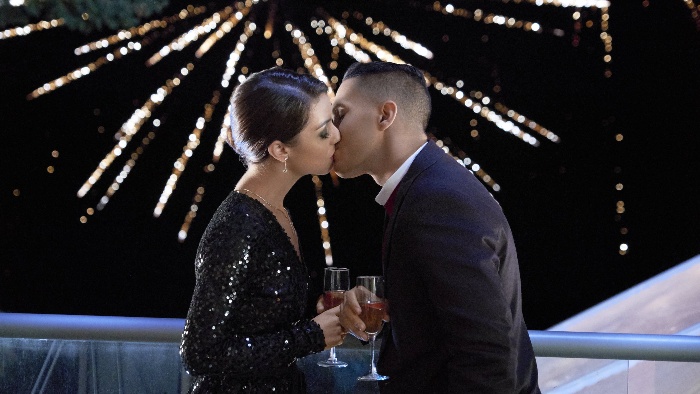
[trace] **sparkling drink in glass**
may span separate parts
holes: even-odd
[[[357,290],[356,295],[361,308],[360,318],[365,324],[365,331],[368,335],[370,342],[370,351],[371,355],[370,368],[370,372],[366,375],[359,377],[358,380],[363,381],[372,381],[387,380],[389,377],[378,374],[376,368],[374,347],[376,335],[381,331],[383,324],[383,318],[385,314],[386,308],[384,297],[384,280],[382,276],[357,276]]]
[[[324,269],[324,286],[323,305],[325,310],[331,309],[341,304],[344,299],[344,292],[350,288],[350,282],[349,269],[345,268],[329,267]],[[345,362],[337,359],[336,354],[335,347],[330,349],[329,357],[327,360],[319,361],[317,365],[324,367],[345,367],[349,364]]]

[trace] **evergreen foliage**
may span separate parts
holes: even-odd
[[[62,18],[67,28],[87,33],[94,31],[113,30],[131,27],[138,24],[140,20],[147,18],[159,12],[168,5],[168,0],[24,0],[23,5],[15,5],[15,1],[22,0],[0,0],[0,29],[18,27],[44,20],[49,20]]]

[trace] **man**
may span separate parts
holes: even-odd
[[[376,200],[387,208],[387,224],[384,237],[382,261],[390,321],[384,333],[378,364],[379,373],[390,376],[389,380],[381,383],[382,393],[538,393],[536,361],[521,310],[520,278],[515,246],[509,225],[499,205],[475,176],[427,139],[425,131],[431,111],[431,105],[423,74],[413,66],[374,62],[353,64],[347,71],[333,103],[333,120],[341,135],[334,157],[334,169],[341,177],[349,178],[368,173],[382,188]],[[353,291],[347,292],[341,311],[341,324],[358,338],[367,339],[362,322],[359,318],[360,309]]]

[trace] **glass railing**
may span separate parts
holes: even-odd
[[[139,318],[0,313],[0,393],[186,393],[189,386],[189,376],[182,367],[178,351],[184,320],[178,319]],[[540,385],[544,393],[700,393],[700,338],[692,335],[650,335],[530,331],[540,373]],[[307,375],[308,393],[367,393],[378,392],[376,384],[356,382],[356,378],[368,372],[369,348],[348,337],[345,344],[337,349],[338,357],[349,363],[347,368],[335,369],[318,367],[316,363],[328,356],[327,351],[298,360],[298,364]]]
[[[189,378],[182,368],[179,357],[177,344],[173,343],[66,340],[18,338],[0,338],[0,393],[186,393],[189,382]]]

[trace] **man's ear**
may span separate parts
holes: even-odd
[[[269,145],[268,150],[269,155],[280,162],[284,162],[289,156],[289,152],[286,145],[279,140],[275,140]]]
[[[397,106],[395,102],[388,100],[383,103],[380,109],[380,117],[379,124],[380,130],[384,131],[391,126],[396,118],[397,112]]]

